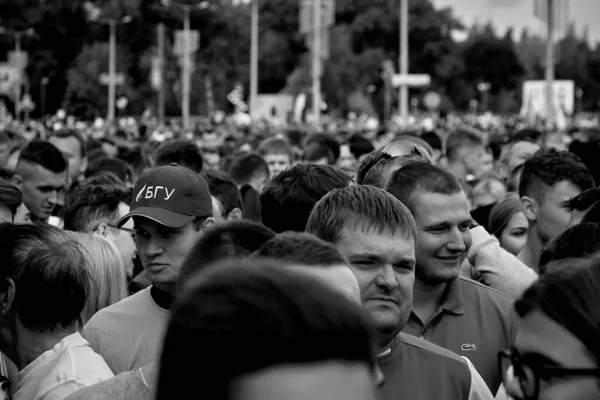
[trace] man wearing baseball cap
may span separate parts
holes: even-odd
[[[175,163],[146,171],[140,176],[135,185],[129,213],[118,220],[116,226],[120,227],[133,218],[136,241],[136,248],[143,266],[152,286],[118,303],[103,309],[93,316],[84,328],[83,334],[94,350],[104,358],[115,374],[143,367],[158,359],[159,353],[171,303],[176,292],[179,273],[183,261],[204,229],[214,223],[211,196],[206,182],[196,173]]]

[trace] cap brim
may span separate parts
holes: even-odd
[[[141,217],[146,218],[170,228],[180,228],[186,225],[196,219],[196,216],[185,215],[161,208],[153,207],[140,207],[122,217],[117,222],[117,227],[120,227],[126,223],[131,217]]]

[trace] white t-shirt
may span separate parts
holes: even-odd
[[[83,388],[109,379],[114,376],[110,369],[103,359],[90,348],[88,342],[77,332],[64,338],[51,349],[42,354],[18,373],[18,381],[14,393],[13,400],[63,400],[71,394]]]
[[[119,302],[101,310],[93,316],[84,328],[83,335],[89,342],[91,347],[104,358],[114,374],[135,370],[158,360],[162,346],[163,338],[170,313],[156,304],[150,293],[151,288],[147,288]]]

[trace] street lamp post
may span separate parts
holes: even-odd
[[[191,5],[179,3],[168,0],[161,0],[161,4],[166,7],[174,6],[183,11],[184,18],[184,46],[182,72],[182,114],[183,126],[186,130],[190,128],[190,105],[191,83],[191,54],[190,50],[191,46],[190,40],[191,28],[191,12],[205,9],[210,7],[210,3],[207,1],[203,1],[194,5]]]
[[[408,0],[400,0],[400,55],[399,64],[400,74],[405,76],[408,75],[409,52],[408,47],[409,42],[408,38],[409,32],[408,26],[409,20],[409,13]],[[409,107],[408,102],[409,94],[407,85],[401,85],[399,91],[399,109],[401,118],[405,124],[408,122],[408,109]]]
[[[252,0],[251,21],[251,54],[250,77],[250,115],[252,116],[256,115],[258,104],[258,68],[259,24],[259,0]]]
[[[25,30],[17,31],[11,30],[1,27],[0,28],[0,34],[6,34],[12,36],[15,42],[15,53],[17,57],[20,57],[22,49],[22,38],[29,37],[35,35],[35,30],[31,28]],[[21,108],[22,86],[21,88],[22,80],[22,70],[21,72],[22,65],[18,65],[17,71],[18,83],[15,96],[16,97],[15,104],[15,116],[17,120],[20,120]]]

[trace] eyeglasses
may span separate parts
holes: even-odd
[[[537,400],[540,392],[540,380],[548,381],[553,378],[562,378],[578,376],[592,376],[600,378],[600,368],[592,369],[571,369],[559,367],[542,365],[540,361],[532,360],[528,360],[526,356],[521,356],[517,350],[514,348],[510,350],[505,350],[498,353],[498,357],[499,367],[502,374],[503,382],[506,388],[514,379],[518,380],[523,397],[522,400]]]
[[[416,156],[422,158],[429,163],[433,164],[432,158],[425,148],[421,146],[416,145],[406,142],[393,142],[385,147],[382,152],[391,156],[392,157],[412,157]]]

